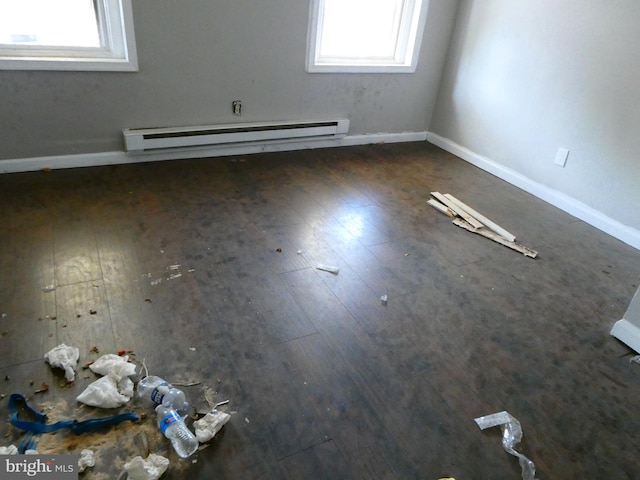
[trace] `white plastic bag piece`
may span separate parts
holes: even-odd
[[[86,468],[95,466],[94,452],[89,449],[83,449],[80,453],[80,457],[78,461],[78,473],[84,472]]]
[[[77,401],[81,402],[87,405],[103,408],[117,408],[129,401],[131,397],[121,394],[118,389],[118,381],[115,374],[111,373],[89,384],[86,389],[77,397]]]
[[[212,439],[229,420],[231,417],[229,414],[215,410],[193,423],[195,430],[195,434],[197,439],[200,443],[204,443]]]
[[[157,480],[167,469],[169,465],[169,460],[163,456],[151,453],[145,460],[140,456],[135,457],[124,465],[124,469],[128,475],[128,480]]]
[[[77,365],[79,357],[79,349],[74,347],[68,346],[64,344],[61,344],[56,347],[45,354],[44,359],[53,367],[63,368],[65,371],[65,377],[68,382],[74,381],[75,377],[75,369]]]
[[[26,455],[39,455],[39,452],[37,450],[33,449],[28,449],[23,453]]]
[[[503,436],[502,442],[504,450],[518,458],[522,471],[522,480],[535,480],[535,466],[533,462],[523,455],[515,450],[515,446],[521,441],[523,434],[521,426],[518,420],[505,411],[496,413],[474,419],[481,430],[498,426],[502,428]]]
[[[124,377],[118,381],[117,387],[119,392],[123,395],[127,397],[132,398],[134,394],[134,384],[132,380],[128,377]]]
[[[319,263],[316,268],[320,270],[326,271],[334,274],[338,274],[339,272],[339,267]]]
[[[107,354],[102,356],[92,363],[89,367],[93,372],[103,376],[113,372],[119,380],[124,377],[127,377],[135,374],[136,365],[128,362],[128,356],[121,356],[113,354]]]
[[[0,455],[14,455],[18,454],[18,450],[16,446],[14,445],[10,445],[6,447],[0,447]]]

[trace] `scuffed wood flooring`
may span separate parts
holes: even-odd
[[[44,353],[62,342],[80,348],[80,366],[104,353],[128,350],[153,373],[173,382],[196,383],[183,389],[201,412],[212,402],[231,401],[221,408],[233,417],[206,449],[181,462],[155,427],[153,411],[136,399],[121,409],[148,415],[143,420],[95,433],[42,435],[39,450],[61,454],[94,447],[98,464],[83,478],[117,478],[126,460],[145,452],[143,433],[151,451],[170,457],[171,465],[163,478],[270,479],[519,479],[518,461],[502,449],[500,429],[480,431],[472,419],[506,409],[521,422],[525,437],[518,449],[536,463],[539,479],[638,479],[640,442],[640,365],[629,362],[631,352],[607,333],[614,322],[622,317],[638,285],[640,253],[592,227],[425,142],[0,175],[0,394],[29,394],[33,406],[48,413],[51,420],[101,417],[115,413],[76,404],[75,397],[97,376],[79,366],[75,383],[65,386],[62,370],[52,370],[43,360]],[[427,204],[431,191],[449,192],[509,230],[540,255],[535,260],[463,230]],[[17,444],[23,436],[7,422],[0,422],[0,445]],[[338,275],[315,269],[318,263],[339,266]],[[33,394],[43,381],[51,385],[47,393]],[[2,397],[0,411],[7,416],[7,397]]]

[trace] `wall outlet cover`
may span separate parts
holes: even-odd
[[[562,167],[565,167],[569,154],[570,151],[568,149],[561,147],[559,147],[556,154],[554,163]]]

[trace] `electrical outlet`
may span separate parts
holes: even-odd
[[[559,147],[556,154],[554,163],[559,166],[564,167],[565,167],[570,152],[567,148]]]
[[[232,104],[233,113],[236,115],[241,115],[242,104],[241,100],[234,100],[232,103]]]

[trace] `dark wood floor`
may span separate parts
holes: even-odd
[[[640,419],[640,365],[629,362],[631,352],[607,333],[615,320],[621,318],[638,285],[640,252],[427,143],[414,143],[0,175],[0,331],[0,394],[22,393],[53,419],[102,417],[114,413],[76,404],[75,397],[97,376],[79,367],[76,383],[64,387],[63,373],[44,364],[43,354],[61,342],[80,348],[80,366],[104,353],[131,350],[153,373],[176,383],[199,382],[183,389],[199,410],[206,411],[208,402],[231,400],[222,409],[233,417],[208,448],[181,462],[155,427],[152,410],[134,400],[122,409],[148,414],[147,419],[96,433],[43,435],[38,446],[41,452],[66,453],[95,448],[98,464],[85,478],[117,478],[125,461],[144,452],[143,432],[152,451],[170,457],[171,466],[163,478],[272,479],[519,479],[518,461],[502,449],[500,429],[480,431],[472,419],[506,409],[521,422],[525,437],[519,449],[536,463],[539,479],[640,479]],[[452,225],[449,219],[425,204],[433,190],[452,193],[516,234],[522,243],[540,252],[535,261]],[[19,442],[22,434],[5,421],[0,423],[1,446]],[[314,269],[319,262],[340,267],[337,275]],[[51,386],[46,393],[33,394],[43,381]],[[0,400],[0,411],[7,413],[7,397]]]

